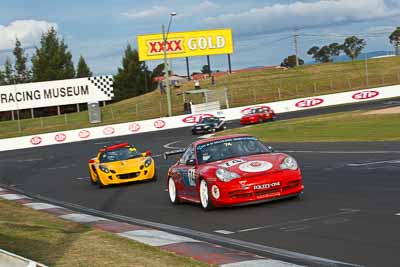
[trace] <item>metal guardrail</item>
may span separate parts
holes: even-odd
[[[9,252],[2,249],[0,249],[0,267],[47,267],[47,266],[25,258]]]

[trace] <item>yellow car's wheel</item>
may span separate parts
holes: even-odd
[[[89,171],[90,180],[93,185],[97,184],[97,180],[94,179],[91,172]]]
[[[102,182],[102,181],[100,176],[98,176],[98,183],[100,188],[103,188],[107,186]]]

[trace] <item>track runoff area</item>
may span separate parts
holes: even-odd
[[[334,143],[284,143],[270,144],[277,150],[291,154],[298,160],[303,172],[304,194],[299,198],[241,207],[224,208],[206,212],[194,204],[171,205],[166,190],[166,171],[174,162],[174,157],[166,161],[161,156],[163,152],[185,147],[199,137],[191,135],[189,127],[155,132],[75,143],[4,152],[0,153],[0,184],[15,188],[48,201],[90,213],[100,213],[111,218],[143,224],[172,232],[277,259],[314,266],[343,266],[359,265],[364,266],[399,266],[397,254],[400,242],[398,227],[400,218],[399,202],[400,142]],[[151,150],[157,164],[158,181],[129,184],[102,189],[90,184],[86,162],[103,146],[113,144],[127,140],[142,151]],[[373,109],[399,105],[400,99],[392,99],[283,114],[278,119],[286,119],[334,112],[364,109]],[[240,127],[238,120],[227,123],[228,128]]]

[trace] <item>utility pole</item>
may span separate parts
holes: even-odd
[[[299,65],[298,49],[298,43],[297,36],[298,38],[297,29],[294,29],[294,43],[295,49],[296,63],[296,67],[300,66]]]

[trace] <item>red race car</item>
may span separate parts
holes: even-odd
[[[186,149],[173,151],[164,153],[164,158],[176,154],[182,154],[181,158],[169,169],[167,183],[170,201],[174,204],[184,201],[200,203],[204,209],[210,209],[214,207],[227,206],[260,202],[298,196],[304,189],[301,172],[295,159],[289,155],[274,152],[272,148],[263,144],[254,137],[247,135],[231,135],[227,136],[200,140],[193,143]]]
[[[264,107],[254,107],[256,108],[251,108],[245,115],[244,114],[240,120],[240,124],[245,125],[259,123],[264,122],[269,120],[272,121],[276,119],[276,115],[272,109]]]

